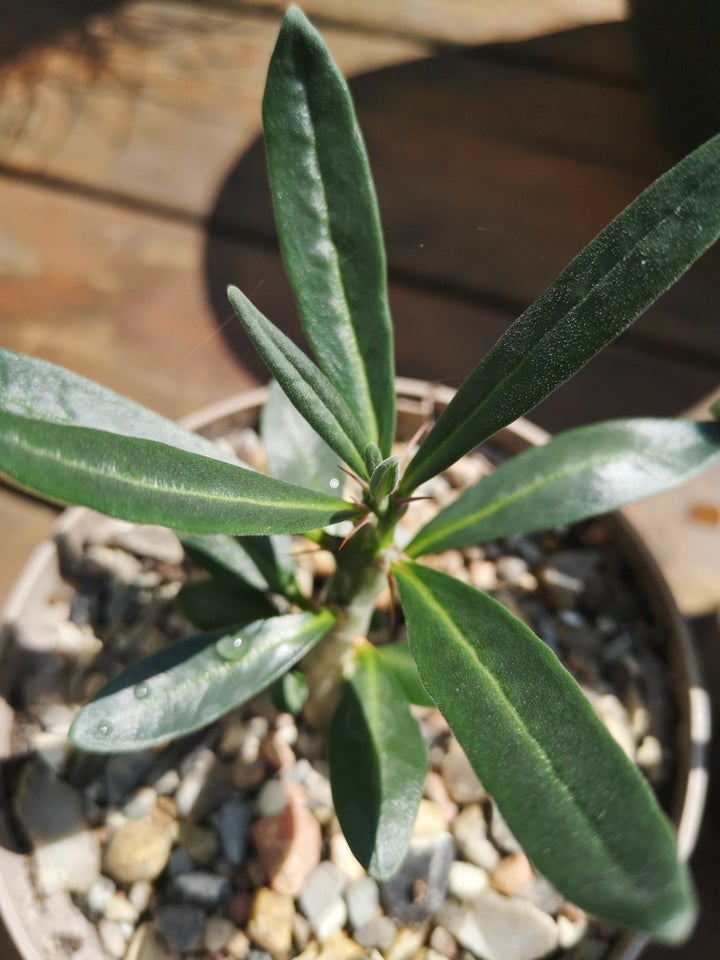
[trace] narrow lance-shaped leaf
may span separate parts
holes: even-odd
[[[393,678],[402,690],[406,699],[412,704],[423,706],[432,707],[434,703],[423,686],[418,673],[416,665],[407,643],[401,642],[394,642],[377,647],[376,652],[385,671],[391,674]]]
[[[658,419],[615,420],[567,431],[543,446],[526,451],[508,461],[469,490],[422,528],[405,551],[410,556],[466,546],[480,541],[567,524],[619,508],[626,503],[679,486],[720,459],[720,424]]]
[[[212,535],[191,534],[185,531],[177,533],[187,555],[196,566],[216,577],[243,584],[261,591],[267,591],[284,595],[294,599],[300,594],[295,578],[295,566],[292,554],[292,542],[290,537],[282,535],[261,536],[257,535],[234,536],[218,534]]]
[[[340,701],[332,718],[328,743],[331,783],[335,808],[346,838],[356,858],[376,879],[386,879],[398,869],[406,853],[422,794],[427,764],[427,754],[417,721],[411,715],[403,692],[370,645],[359,652],[356,672],[344,685]]]
[[[395,413],[393,341],[387,294],[386,264],[378,208],[366,153],[348,88],[318,33],[296,7],[286,13],[270,64],[263,104],[263,118],[270,180],[280,243],[286,269],[295,293],[305,333],[321,368],[346,400],[369,439],[379,443],[384,456],[389,456],[394,435]]]
[[[253,306],[236,287],[228,287],[228,296],[232,307],[268,368],[296,408],[314,429],[338,455],[343,460],[362,476],[366,473],[363,453],[373,434],[361,426],[341,395],[329,380],[299,348]]]
[[[580,689],[549,649],[529,629],[494,600],[447,575],[408,561],[394,566],[408,628],[409,642],[424,684],[441,710],[481,781],[497,803],[510,828],[540,871],[577,905],[611,923],[670,941],[683,939],[692,927],[697,908],[686,869],[678,863],[673,831],[656,804],[649,787],[600,722]]]
[[[258,590],[224,578],[208,578],[201,580],[188,582],[183,585],[177,596],[177,600],[181,609],[190,622],[203,631],[215,630],[233,625],[241,625],[260,619],[277,615],[278,610],[266,594]]]
[[[100,753],[141,750],[163,743],[201,728],[266,688],[309,651],[332,627],[336,615],[326,610],[317,613],[292,614],[254,623],[235,631],[195,636],[177,641],[126,670],[104,687],[79,713],[71,727],[70,738],[78,748]]]
[[[190,431],[158,414],[91,381],[46,361],[0,349],[0,411],[32,419],[101,430],[111,433],[159,442],[208,457],[238,464],[239,460],[213,442]]]
[[[522,314],[463,383],[410,464],[400,488],[403,495],[442,470],[504,426],[523,415],[576,372],[605,345],[624,330],[714,242],[720,233],[720,134],[704,144],[650,186],[570,263],[553,285]]]
[[[342,495],[343,484],[338,455],[333,451],[295,407],[276,380],[269,384],[268,398],[262,410],[260,420],[260,434],[269,472],[279,479],[299,484],[305,487],[338,496]]]
[[[87,506],[120,519],[147,524],[158,524],[197,533],[295,533],[326,526],[355,513],[350,505],[333,498],[230,464],[159,443],[86,428],[36,420],[0,411],[0,470],[17,484],[58,502]]]

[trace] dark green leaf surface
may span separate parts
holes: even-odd
[[[202,630],[213,630],[231,625],[241,626],[256,620],[275,616],[278,611],[266,594],[225,579],[210,578],[204,580],[186,583],[181,589],[178,595],[178,602],[185,616],[197,627]]]
[[[364,426],[360,426],[344,399],[329,380],[299,348],[255,308],[236,287],[228,287],[228,296],[232,307],[268,368],[299,412],[344,462],[361,475],[366,474],[363,453],[372,434]]]
[[[409,647],[406,643],[396,642],[377,647],[376,652],[384,670],[392,675],[408,702],[418,705],[432,707],[434,703],[423,686]]]
[[[387,296],[386,264],[377,203],[366,153],[347,86],[319,35],[296,7],[287,12],[270,64],[263,104],[263,119],[271,187],[282,254],[295,293],[305,333],[321,368],[349,405],[369,440],[377,441],[385,456],[390,455],[395,422],[393,339]]]
[[[335,498],[278,481],[254,471],[152,441],[50,422],[43,422],[0,411],[0,464],[3,473],[21,486],[62,503],[85,505],[115,517],[141,523],[162,525],[197,533],[295,533],[328,525],[354,512],[352,508]]]
[[[531,449],[509,460],[452,503],[420,531],[405,551],[410,556],[465,546],[485,540],[562,525],[619,508],[626,503],[679,486],[720,459],[720,424],[658,419],[613,420],[564,432],[543,446]]]
[[[714,242],[720,233],[720,134],[696,150],[647,189],[571,262],[552,286],[526,310],[468,377],[410,463],[400,490],[406,494],[534,406],[577,371],[607,343],[624,330]]]
[[[412,650],[424,684],[446,718],[487,791],[494,797],[507,823],[537,868],[580,907],[614,924],[673,941],[688,936],[697,910],[686,869],[678,864],[674,836],[644,780],[603,727],[578,686],[547,647],[531,631],[494,600],[447,575],[406,561],[394,566]]]
[[[79,748],[100,753],[142,750],[165,742],[203,727],[266,688],[310,650],[332,627],[335,617],[330,611],[294,614],[259,622],[229,633],[196,636],[175,642],[126,670],[108,684],[79,713],[70,730],[71,741]]]
[[[93,382],[47,362],[0,348],[0,411],[32,419],[101,430],[105,432],[155,441],[215,459],[238,463],[235,457],[212,442],[145,408]]]
[[[341,496],[344,484],[342,472],[339,468],[337,455],[318,434],[296,409],[277,382],[273,381],[270,385],[268,400],[261,411],[260,432],[269,472],[277,478],[331,495]]]
[[[407,701],[390,672],[386,671],[373,648],[367,647],[359,655],[356,673],[344,685],[340,701],[332,718],[328,743],[331,783],[335,808],[345,836],[355,856],[371,875],[378,879],[386,879],[398,869],[406,853],[422,794],[427,764],[427,755],[418,724],[409,711]]]

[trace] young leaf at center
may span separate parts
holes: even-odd
[[[688,936],[697,910],[687,870],[679,864],[672,829],[659,809],[645,780],[603,727],[580,688],[545,644],[495,600],[446,574],[406,561],[393,566],[407,623],[409,642],[424,684],[448,722],[479,778],[497,803],[510,828],[538,869],[577,905],[611,923],[670,941]]]

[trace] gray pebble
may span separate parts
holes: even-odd
[[[384,908],[389,915],[404,924],[421,923],[430,917],[441,906],[447,895],[449,870],[455,855],[455,846],[450,834],[444,833],[430,841],[412,843],[400,868],[391,878],[380,885]]]
[[[229,897],[230,891],[228,880],[223,876],[205,871],[196,871],[191,873],[185,873],[175,876],[173,886],[179,896],[188,901],[206,907],[214,907]]]
[[[187,850],[183,847],[176,847],[171,854],[168,863],[168,869],[170,876],[174,878],[183,874],[192,873],[195,869],[195,863]]]
[[[173,949],[181,951],[194,949],[200,945],[206,919],[206,915],[204,911],[198,908],[177,904],[166,904],[158,909],[156,916],[156,922],[159,929]]]
[[[223,852],[227,861],[234,866],[238,866],[243,863],[245,859],[251,819],[251,810],[236,797],[224,803],[214,819],[219,834]]]
[[[384,950],[390,947],[395,937],[397,928],[395,923],[388,916],[380,916],[367,922],[354,930],[353,939],[364,948]]]
[[[379,889],[375,880],[368,876],[354,882],[346,889],[345,894],[349,921],[355,929],[375,917],[379,910]]]
[[[155,759],[152,753],[145,752],[126,754],[117,754],[110,757],[106,763],[105,772],[108,799],[111,805],[121,805],[135,789],[142,784],[153,765]]]

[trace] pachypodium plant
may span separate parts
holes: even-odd
[[[626,327],[720,235],[720,136],[706,143],[647,189],[572,262],[544,295],[524,312],[469,376],[404,464],[394,455],[395,413],[393,342],[381,228],[368,162],[348,90],[320,37],[297,8],[287,12],[270,65],[263,110],[270,180],[282,253],[314,359],[309,358],[232,286],[229,301],[275,379],[261,425],[270,473],[255,472],[213,444],[100,387],[49,364],[3,350],[0,360],[0,465],[15,483],[62,503],[83,504],[128,521],[165,525],[179,532],[189,557],[213,576],[185,587],[180,600],[203,632],[172,644],[122,673],[78,713],[70,737],[79,748],[103,752],[136,750],[164,743],[209,723],[272,684],[280,683],[286,701],[327,719],[333,802],[357,859],[377,878],[392,876],[406,853],[426,774],[427,754],[410,703],[436,704],[527,855],[566,897],[603,920],[662,939],[680,941],[692,928],[696,909],[691,882],[677,855],[673,832],[642,777],[605,730],[577,684],[532,631],[491,597],[419,561],[429,553],[574,522],[679,484],[720,459],[720,424],[659,419],[617,420],[576,429],[509,460],[443,509],[401,549],[395,529],[419,487],[541,401]],[[294,576],[287,535],[304,535],[335,550],[336,569],[322,596],[304,596]],[[376,601],[390,577],[408,630],[408,644],[366,640]],[[360,495],[344,500],[338,464],[354,475]]]

